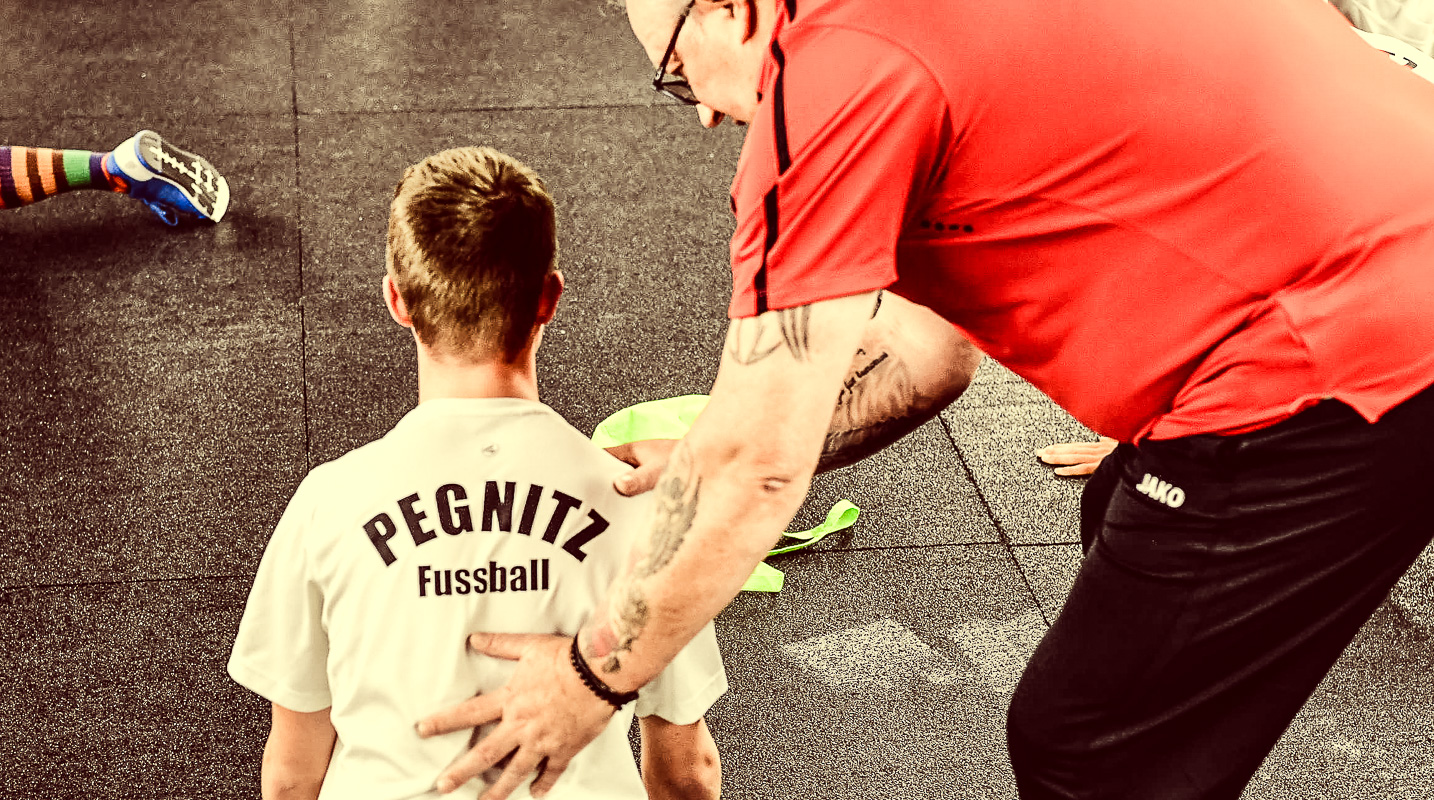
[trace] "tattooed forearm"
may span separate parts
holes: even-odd
[[[589,639],[593,657],[601,660],[601,668],[605,673],[621,672],[623,654],[631,652],[633,644],[643,633],[649,618],[649,608],[640,585],[630,578],[625,578],[616,586],[604,621],[597,626]]]
[[[727,354],[736,362],[745,365],[755,364],[767,358],[784,346],[794,359],[800,362],[810,360],[810,305],[780,310],[762,316],[732,320],[727,341]],[[772,316],[776,317],[775,325],[771,320]]]
[[[908,367],[901,358],[885,351],[873,354],[859,349],[840,393],[818,467],[822,471],[846,466],[884,447],[917,427],[930,416],[930,400],[917,390]]]
[[[668,564],[682,544],[692,526],[699,500],[701,480],[697,474],[690,450],[685,441],[677,446],[662,478],[656,486],[656,505],[652,527],[643,558],[637,563],[632,576],[638,580],[651,576]]]
[[[817,472],[823,472],[848,466],[880,450],[915,429],[923,420],[904,418],[888,420],[854,429],[828,432],[823,451],[818,461]]]
[[[650,613],[642,581],[656,574],[671,562],[685,540],[694,520],[699,499],[701,481],[688,447],[682,442],[674,451],[663,477],[656,488],[656,505],[650,537],[635,548],[628,570],[614,585],[607,608],[587,637],[586,652],[599,661],[603,672],[614,673],[621,671],[623,655],[630,652],[647,625]]]

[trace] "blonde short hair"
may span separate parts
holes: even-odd
[[[529,342],[546,276],[556,269],[557,252],[554,204],[539,176],[522,163],[489,147],[464,147],[438,152],[406,170],[391,204],[385,266],[395,280],[421,342],[443,352],[479,360],[515,360]]]

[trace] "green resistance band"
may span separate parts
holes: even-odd
[[[605,448],[640,440],[681,438],[708,403],[706,395],[685,395],[641,403],[618,411],[599,423],[592,437],[595,444]],[[848,500],[840,500],[833,506],[822,523],[808,530],[784,533],[783,538],[794,542],[771,549],[768,556],[793,552],[812,546],[831,533],[851,527],[859,519],[860,509]],[[784,586],[784,573],[762,561],[744,584],[742,591],[779,592]]]

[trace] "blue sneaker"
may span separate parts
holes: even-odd
[[[144,203],[167,224],[173,226],[179,223],[181,215],[218,222],[227,210],[230,195],[227,182],[207,160],[167,143],[155,132],[143,129],[104,157],[104,169],[113,177],[127,184],[122,191]]]

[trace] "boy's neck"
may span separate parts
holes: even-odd
[[[515,363],[505,363],[497,360],[481,363],[467,362],[437,353],[418,343],[418,364],[419,403],[442,398],[516,398],[539,402],[536,375],[534,350],[530,348]]]

